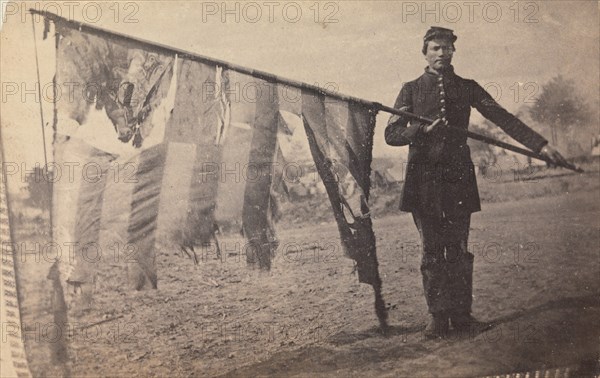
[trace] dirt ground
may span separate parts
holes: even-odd
[[[441,377],[480,376],[575,365],[585,361],[597,361],[600,351],[600,193],[596,184],[576,192],[483,205],[483,211],[473,215],[470,243],[471,252],[475,254],[473,315],[497,325],[483,334],[451,338],[443,341],[426,341],[421,334],[428,316],[422,292],[417,232],[409,215],[397,213],[374,219],[384,296],[389,309],[391,332],[386,338],[378,332],[371,286],[358,283],[351,260],[343,257],[336,226],[331,222],[301,226],[279,231],[281,243],[269,274],[249,270],[239,252],[242,239],[222,238],[226,251],[220,261],[210,251],[200,251],[200,265],[194,266],[189,258],[166,252],[158,257],[159,291],[131,292],[125,285],[125,271],[118,265],[101,266],[93,311],[71,318],[73,325],[71,371],[74,376],[364,376]],[[35,376],[50,376],[58,373],[48,362],[47,346],[54,340],[43,331],[50,321],[50,282],[45,279],[48,265],[43,263],[21,264],[19,273],[29,289],[21,293],[30,365]]]

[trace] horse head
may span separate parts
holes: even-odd
[[[116,107],[110,111],[107,106],[107,115],[111,120],[117,134],[118,139],[122,142],[126,143],[130,141],[135,134],[135,122],[131,122],[133,117],[130,109],[123,107]]]

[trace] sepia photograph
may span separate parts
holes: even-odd
[[[10,1],[0,0],[0,247],[0,377],[509,377],[513,378],[600,377],[600,4],[595,1],[334,1],[320,0],[284,1]]]

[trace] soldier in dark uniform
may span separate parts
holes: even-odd
[[[451,131],[445,125],[463,129],[468,129],[471,107],[476,108],[482,115],[496,124],[512,137],[530,149],[545,156],[556,164],[565,163],[564,159],[545,139],[503,108],[475,81],[462,78],[455,74],[451,62],[457,38],[450,29],[433,27],[425,34],[422,52],[428,64],[423,75],[403,86],[394,107],[436,120],[432,125],[396,115],[392,116],[385,131],[385,141],[392,146],[409,145],[409,152],[406,177],[400,200],[400,210],[413,213],[413,218],[421,237],[423,252],[421,269],[426,301],[432,317],[424,332],[427,338],[443,337],[448,331],[451,324],[456,331],[483,330],[487,326],[471,316],[473,255],[467,251],[467,244],[471,213],[480,211],[480,203],[474,169],[466,136]]]

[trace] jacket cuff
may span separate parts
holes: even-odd
[[[407,127],[403,134],[404,137],[412,142],[415,142],[420,136],[424,134],[423,132],[424,124],[420,123],[415,123]]]

